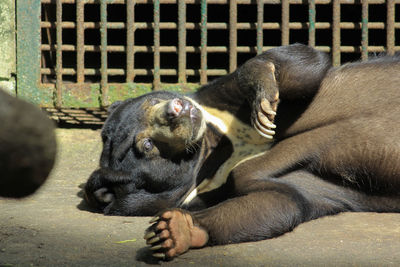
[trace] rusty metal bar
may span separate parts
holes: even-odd
[[[201,59],[200,63],[201,67],[200,74],[200,83],[202,84],[206,84],[207,82],[207,0],[201,0],[201,44],[200,55]]]
[[[315,0],[309,0],[309,15],[308,34],[308,45],[314,47],[315,45],[315,32],[316,26],[315,28],[316,20],[316,13]],[[289,26],[290,28],[290,25]]]
[[[229,3],[229,0],[207,0],[208,4],[217,4],[224,5]],[[358,4],[361,2],[358,0],[341,0],[341,4]],[[370,0],[368,4],[385,4],[387,0]],[[137,0],[136,4],[152,4],[154,0]],[[323,4],[327,5],[332,3],[332,0],[316,0],[316,4]],[[237,0],[237,4],[252,4],[254,0]],[[265,0],[265,4],[281,4],[281,0]],[[163,4],[176,4],[176,0],[161,0],[160,3]],[[108,0],[114,4],[125,4],[126,0]],[[304,0],[290,0],[290,4],[304,4]],[[85,4],[97,4],[99,0],[86,0]],[[75,4],[75,0],[62,0],[62,3],[67,4]],[[58,0],[42,0],[42,3],[48,4],[50,3],[54,3]],[[194,4],[198,3],[198,0],[187,0],[185,4]],[[398,0],[395,0],[399,3],[400,3]]]
[[[206,29],[211,30],[225,30],[229,27],[228,23],[218,22],[214,23],[210,21],[207,25]],[[340,29],[361,29],[362,23],[360,22],[340,22]],[[256,30],[257,28],[256,23],[245,22],[237,23],[237,30]],[[289,22],[289,29],[309,29],[310,27],[309,22],[306,23],[302,22]],[[126,23],[122,22],[107,22],[107,29],[126,29]],[[279,30],[281,25],[277,22],[266,22],[262,24],[262,29],[275,30]],[[154,23],[140,22],[135,22],[135,29],[154,29]],[[368,29],[386,29],[386,22],[368,22]],[[170,29],[175,30],[178,28],[177,23],[173,22],[160,22],[160,29]],[[315,29],[331,29],[331,22],[315,22]],[[84,29],[97,29],[100,27],[98,22],[84,22]],[[62,22],[62,29],[74,29],[76,26],[76,22]],[[197,23],[186,23],[186,29],[189,30],[201,29],[201,25]],[[41,28],[56,28],[55,23],[51,22],[41,21]],[[400,22],[394,22],[393,27],[396,29],[400,29]]]
[[[236,0],[229,0],[229,72],[233,72],[237,67],[237,50],[236,52],[237,44],[237,4]]]
[[[56,53],[56,93],[55,106],[57,107],[61,107],[62,105],[62,88],[63,84],[62,77],[62,23],[61,25],[62,19],[62,2],[57,0],[56,5],[56,40],[57,44]]]
[[[362,47],[361,52],[361,56],[362,60],[367,60],[368,58],[368,19],[369,21],[368,14],[368,0],[363,0],[362,3],[362,34],[361,43]]]
[[[84,0],[77,0],[76,7],[76,18],[77,24],[76,22],[77,27],[76,27],[77,49],[76,47],[77,53],[77,83],[84,83],[84,55],[85,51],[84,44]]]
[[[387,10],[386,35],[386,39],[387,53],[391,55],[393,55],[395,51],[394,47],[395,45],[395,18],[395,1],[393,0],[387,0]]]
[[[228,48],[224,46],[209,46],[205,49],[207,53],[228,53]],[[237,53],[248,53],[257,50],[257,46],[237,46]],[[135,51],[143,53],[153,53],[153,46],[135,46]],[[351,53],[353,51],[360,51],[362,47],[356,46],[341,46],[341,52],[347,53]],[[177,53],[177,48],[174,46],[160,46],[160,52]],[[107,51],[116,52],[125,52],[125,46],[108,46]],[[76,51],[76,47],[73,45],[62,45],[63,51]],[[187,53],[198,53],[198,46],[187,46]],[[87,46],[85,51],[90,52],[97,52],[101,50],[96,46]],[[50,46],[46,44],[41,46],[41,51],[50,51]],[[368,52],[376,51],[376,47],[380,48],[385,46],[375,46],[372,49],[370,45],[368,48]],[[322,49],[326,50],[330,47],[326,46],[316,46]],[[275,46],[264,46],[264,49],[269,49]],[[394,49],[399,50],[400,46],[395,46]]]
[[[334,66],[339,66],[341,62],[340,45],[340,19],[341,21],[340,14],[340,0],[333,0],[333,15],[332,36],[332,62]]]
[[[49,47],[54,47],[54,43],[53,42],[51,33],[50,28],[47,28],[46,30],[46,34],[48,41]],[[49,14],[48,6],[45,6],[44,10],[44,14],[45,21],[49,21],[49,19],[48,12]],[[41,58],[42,67],[46,67],[46,63],[43,52]],[[51,64],[54,62],[54,57],[52,53],[50,51],[49,53],[49,57]],[[41,24],[41,28],[45,28],[42,26]],[[54,26],[55,28],[55,25]],[[62,26],[63,28],[63,25]]]
[[[110,76],[121,76],[126,75],[126,69],[108,69],[106,73]],[[215,76],[228,74],[227,70],[223,69],[207,69],[207,75]],[[178,71],[175,69],[161,69],[160,72],[161,75],[175,76],[178,75]],[[152,71],[148,69],[134,69],[137,76],[141,75],[146,76],[152,75]],[[85,75],[97,75],[100,69],[94,68],[85,68]],[[76,75],[76,69],[72,68],[63,68],[63,74],[70,75]],[[55,74],[55,70],[50,68],[41,69],[41,74],[50,75]],[[199,75],[199,70],[197,69],[187,69],[187,75]]]
[[[135,24],[135,18],[134,14],[135,0],[127,0],[126,10],[127,14],[126,30],[127,34],[126,60],[127,72],[126,78],[126,82],[133,82],[135,74],[134,69],[134,56],[135,50],[134,52],[135,45],[134,47],[135,41],[134,42]]]
[[[153,88],[155,90],[159,90],[161,81],[160,76],[160,0],[154,0],[154,28],[153,32],[154,34],[153,40],[154,38],[154,69]]]
[[[178,0],[178,82],[181,83],[186,83],[186,30],[185,26],[186,22],[186,7],[185,0]]]
[[[101,0],[100,5],[100,24],[101,42],[101,46],[100,44],[101,50],[101,81],[100,85],[101,101],[101,107],[105,107],[109,105],[108,100],[108,79],[107,70],[108,66],[107,61],[108,63],[107,50],[107,0]]]
[[[205,49],[207,53],[228,53],[228,47],[222,46],[209,46]],[[257,46],[237,46],[237,53],[249,53],[257,50]],[[361,46],[341,46],[341,52],[346,53],[350,53],[357,52],[361,51]],[[143,53],[153,53],[153,46],[135,46],[135,51]],[[173,53],[178,53],[176,46],[160,46],[160,52]],[[125,53],[125,46],[108,46],[106,51],[117,52]],[[384,46],[372,46],[368,45],[368,52],[382,52],[386,50]],[[63,45],[62,48],[63,51],[76,51],[76,47],[73,45]],[[186,48],[188,53],[198,53],[198,46],[187,46]],[[86,51],[93,52],[98,52],[101,50],[96,46],[92,46],[86,45]],[[329,46],[315,46],[320,50],[330,52],[331,50]],[[51,47],[47,44],[41,46],[41,51],[49,51]],[[276,46],[264,46],[266,50]],[[394,49],[396,50],[400,50],[400,46],[395,46]]]
[[[289,43],[289,22],[290,18],[289,9],[289,0],[282,0],[282,11],[281,32],[281,44],[284,45],[288,45]]]
[[[263,50],[263,25],[264,7],[264,0],[257,0],[257,54],[261,54]]]

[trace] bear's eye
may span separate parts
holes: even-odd
[[[149,139],[145,139],[143,143],[143,150],[146,152],[150,152],[153,148],[153,142]]]

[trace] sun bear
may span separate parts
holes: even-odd
[[[396,56],[379,57],[368,61],[351,63],[333,68],[327,55],[305,45],[295,44],[272,49],[251,59],[232,73],[207,84],[191,95],[182,95],[170,92],[156,92],[112,104],[110,114],[102,130],[103,148],[99,168],[93,172],[85,187],[85,197],[88,203],[109,215],[156,215],[144,236],[156,258],[171,259],[194,247],[260,240],[278,236],[291,230],[299,224],[319,217],[349,211],[400,212],[400,143],[398,139],[400,133],[400,58]]]

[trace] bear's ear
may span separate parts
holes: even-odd
[[[108,115],[112,113],[119,105],[120,107],[120,104],[124,101],[117,101],[113,103],[107,108],[107,111]]]

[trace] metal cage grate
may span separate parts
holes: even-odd
[[[215,77],[230,73],[246,60],[272,47],[297,42],[305,43],[330,53],[335,65],[360,58],[366,59],[369,53],[387,52],[392,53],[400,49],[400,35],[399,0],[372,0],[368,1],[334,0],[281,0],[114,0],[41,0],[41,72],[40,85],[54,91],[54,107],[71,106],[65,97],[71,94],[88,102],[92,101],[89,106],[106,106],[115,99],[140,94],[149,90],[172,89],[179,84],[179,90],[191,90],[198,84],[203,84]],[[98,84],[97,89],[89,88],[92,84]],[[97,97],[88,97],[94,90]]]

